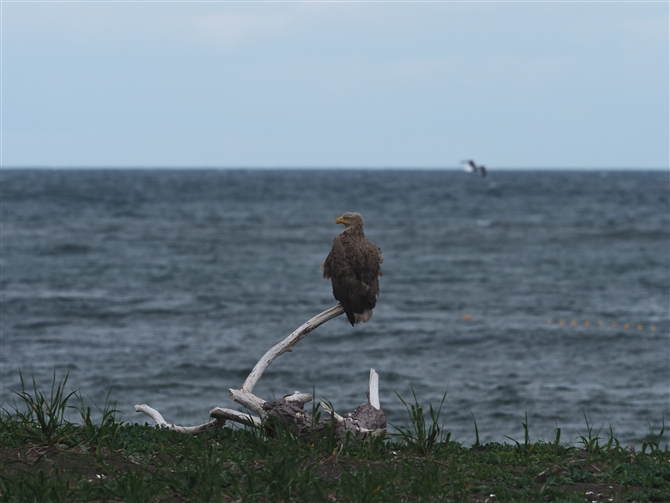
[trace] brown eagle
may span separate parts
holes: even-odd
[[[331,279],[334,298],[340,302],[352,326],[360,321],[367,322],[371,317],[379,291],[378,277],[382,275],[380,266],[383,261],[380,248],[371,242],[364,234],[364,223],[361,214],[348,212],[335,220],[335,224],[344,224],[345,228],[333,241],[331,250],[320,269],[325,279]]]

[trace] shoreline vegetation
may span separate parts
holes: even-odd
[[[100,423],[92,421],[92,411],[77,391],[66,392],[67,374],[58,381],[55,375],[50,390],[41,389],[33,380],[30,389],[23,380],[14,405],[3,404],[0,414],[0,502],[242,502],[366,502],[443,501],[492,503],[499,502],[670,502],[670,455],[662,427],[635,444],[621,445],[611,431],[595,430],[585,416],[586,434],[567,444],[557,427],[554,441],[532,441],[527,418],[523,424],[525,435],[520,441],[509,437],[510,443],[480,443],[475,420],[474,425],[477,441],[469,447],[453,441],[440,420],[443,403],[423,409],[415,394],[410,402],[401,399],[409,414],[406,426],[397,426],[397,433],[361,442],[345,441],[340,443],[330,434],[301,438],[278,426],[271,429],[227,427],[192,436],[151,426],[119,422],[110,397],[99,411]],[[79,425],[65,418],[70,410],[79,411]]]

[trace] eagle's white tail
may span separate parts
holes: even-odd
[[[372,310],[368,309],[367,308],[364,312],[359,314],[357,313],[354,314],[355,319],[356,323],[360,321],[366,323],[371,319],[372,315]]]

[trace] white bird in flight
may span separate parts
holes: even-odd
[[[477,166],[474,160],[465,160],[460,163],[467,163],[467,166],[465,167],[465,171],[479,174],[482,178],[487,176],[487,172],[485,166],[481,165],[482,166]]]

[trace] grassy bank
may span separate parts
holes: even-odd
[[[46,392],[34,385],[17,393],[17,405],[4,407],[0,422],[0,500],[4,502],[77,501],[169,502],[195,501],[328,502],[465,501],[469,502],[584,501],[670,501],[670,451],[658,447],[661,434],[634,446],[623,446],[610,434],[600,435],[587,424],[587,434],[571,446],[561,441],[559,429],[554,442],[532,442],[525,424],[526,437],[506,444],[492,443],[467,447],[452,441],[439,425],[439,411],[430,407],[425,414],[416,401],[408,404],[409,425],[396,436],[341,446],[331,437],[297,439],[288,431],[278,430],[271,438],[257,429],[225,428],[193,437],[145,425],[119,424],[109,403],[103,409],[100,423],[92,423],[90,410],[75,393],[65,394],[65,378]],[[64,418],[70,406],[77,407],[82,420],[75,424]]]

